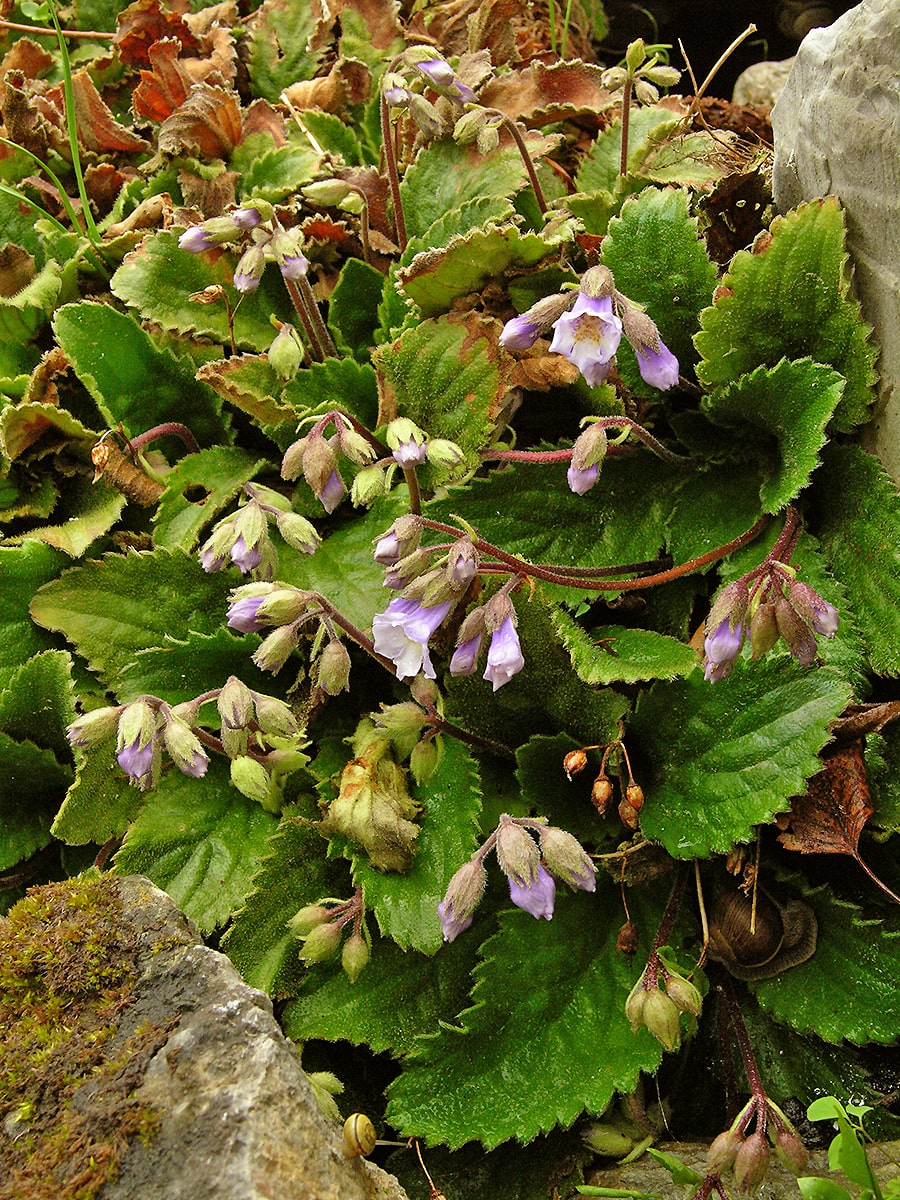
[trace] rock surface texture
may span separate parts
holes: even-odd
[[[897,0],[865,0],[828,27],[814,30],[802,41],[792,70],[771,117],[775,139],[774,188],[776,206],[783,212],[806,200],[834,193],[846,209],[850,251],[855,264],[855,282],[867,319],[872,322],[881,348],[879,405],[870,432],[870,444],[896,482],[900,480],[900,223],[897,219],[897,198],[900,193],[900,11]]]
[[[105,1058],[113,1060],[114,1081],[104,1064],[106,1093],[117,1088],[131,1110],[145,1114],[141,1134],[129,1138],[113,1171],[93,1190],[89,1171],[85,1192],[98,1200],[366,1200],[406,1200],[397,1181],[366,1160],[343,1158],[340,1126],[322,1116],[295,1049],[276,1024],[268,996],[245,985],[226,956],[205,947],[194,929],[166,895],[145,879],[105,877],[99,884],[118,893],[122,926],[133,954],[133,985],[115,1014],[116,1030],[105,1046]],[[97,1100],[89,1073],[67,1100],[66,1121],[77,1111],[90,1123]],[[153,1043],[138,1064],[127,1054],[137,1032],[153,1030]]]

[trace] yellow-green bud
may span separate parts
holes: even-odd
[[[428,441],[426,448],[426,458],[430,464],[448,471],[453,471],[465,464],[466,460],[465,454],[461,447],[456,443],[447,439],[435,438]]]
[[[355,983],[363,969],[367,965],[370,955],[369,948],[363,936],[358,933],[352,933],[344,944],[342,951],[342,969],[347,976],[351,984]]]
[[[274,587],[262,601],[257,611],[258,619],[273,625],[284,625],[295,621],[306,611],[309,601],[308,593],[292,587]]]
[[[291,737],[299,732],[299,726],[289,706],[284,702],[270,696],[257,693],[255,697],[255,704],[257,721],[263,733],[270,735],[282,737]]]
[[[385,494],[386,474],[383,468],[378,466],[370,466],[362,469],[357,473],[351,486],[351,499],[353,504],[358,507],[368,507]]]
[[[657,987],[647,991],[642,1011],[643,1022],[651,1033],[663,1046],[668,1051],[674,1051],[679,1047],[681,1034],[679,1011],[672,1000]]]
[[[602,1122],[593,1122],[582,1134],[582,1139],[591,1150],[600,1155],[613,1158],[622,1158],[629,1154],[635,1145],[634,1139],[614,1125]]]
[[[428,784],[439,764],[441,757],[441,744],[435,739],[422,740],[418,742],[411,752],[409,764],[412,775],[418,785]]]
[[[252,655],[252,660],[261,670],[274,674],[281,670],[297,645],[298,633],[295,625],[282,625],[270,632],[263,640]]]
[[[217,707],[224,726],[233,729],[237,729],[245,727],[253,717],[253,696],[248,687],[240,680],[231,675],[221,690],[217,702]]]
[[[649,994],[643,986],[642,976],[633,987],[625,1003],[625,1015],[633,1032],[637,1032],[644,1024],[643,1013],[646,999]]]
[[[259,803],[267,811],[274,813],[281,813],[282,798],[280,789],[262,764],[249,756],[243,755],[232,760],[230,775],[232,783],[243,795]]]
[[[629,44],[626,51],[625,59],[627,69],[633,73],[646,61],[646,50],[644,40],[639,38]]]
[[[303,362],[305,355],[305,349],[300,341],[296,331],[290,323],[283,323],[268,350],[268,361],[280,379],[284,382],[293,379]]]
[[[340,640],[332,640],[324,648],[319,660],[319,668],[318,681],[319,686],[327,695],[334,696],[343,690],[349,690],[349,681],[351,662],[349,652]]]
[[[702,997],[696,986],[686,979],[678,975],[670,974],[665,982],[666,993],[680,1011],[699,1016],[702,1009]]]
[[[803,1175],[807,1168],[809,1156],[806,1148],[796,1133],[784,1129],[778,1133],[775,1144],[776,1155],[789,1172],[797,1176]]]
[[[324,962],[334,957],[340,944],[342,933],[340,926],[333,923],[324,923],[317,926],[304,938],[303,945],[299,953],[299,958],[304,961],[312,963]]]
[[[521,887],[530,887],[537,878],[540,861],[540,855],[535,841],[521,826],[516,824],[508,815],[502,813],[496,843],[496,852],[499,864],[505,875]]]
[[[118,724],[121,708],[116,706],[95,709],[79,718],[68,727],[67,736],[72,746],[91,747],[111,737],[115,732]]]
[[[306,905],[297,912],[285,923],[294,937],[301,938],[307,936],[312,930],[328,920],[330,913],[329,909],[320,904]]]

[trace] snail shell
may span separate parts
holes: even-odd
[[[762,891],[757,896],[755,929],[751,934],[752,900],[740,891],[724,893],[716,903],[710,924],[708,953],[710,958],[722,963],[731,974],[742,980],[753,981],[770,978],[807,960],[815,953],[817,938],[817,920],[812,910],[800,900],[792,899],[782,906]]]
[[[343,1155],[348,1158],[369,1156],[376,1145],[377,1136],[374,1126],[369,1117],[361,1113],[355,1113],[350,1115],[343,1125]]]

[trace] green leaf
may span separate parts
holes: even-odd
[[[283,201],[315,178],[321,169],[322,156],[300,132],[292,129],[286,144],[276,145],[273,135],[267,131],[260,131],[247,135],[232,153],[229,167],[239,175],[239,187],[242,200],[261,198],[275,204]]]
[[[238,793],[230,783],[227,763],[213,759],[202,782],[187,778],[172,767],[163,777],[128,832],[114,862],[118,874],[144,874],[167,893],[204,934],[225,923],[249,892],[252,877],[268,849],[267,841],[277,828],[277,819]]]
[[[399,413],[414,421],[432,437],[448,438],[461,446],[472,466],[477,464],[477,453],[488,439],[491,425],[508,390],[513,361],[500,350],[490,333],[493,324],[474,314],[461,316],[447,316],[425,322],[407,331],[392,345],[380,347],[373,358],[395,396]]]
[[[365,164],[359,137],[355,129],[343,121],[339,116],[312,107],[292,113],[295,122],[314,137],[315,141],[333,159],[341,157],[346,165],[359,166]]]
[[[238,348],[264,351],[272,343],[274,333],[270,318],[273,313],[281,321],[292,321],[293,312],[279,272],[270,268],[264,274],[258,290],[242,297],[239,307],[232,285],[232,272],[237,259],[233,252],[191,254],[179,249],[177,231],[165,231],[146,237],[116,271],[110,283],[113,294],[138,310],[142,318],[158,323],[163,329],[187,335],[192,333],[211,338],[223,345],[229,345],[229,327],[225,303],[205,304],[190,300],[190,295],[215,285],[222,286],[233,299],[235,344]]]
[[[28,451],[36,440],[36,436],[56,429],[66,440],[75,439],[94,442],[98,435],[65,410],[49,403],[28,402],[17,405],[9,405],[4,409],[0,418],[0,437],[3,451],[7,457],[14,460]]]
[[[93,843],[104,845],[110,838],[123,836],[145,802],[145,795],[130,783],[115,759],[115,741],[111,738],[88,752],[75,747],[76,775],[52,824],[51,833],[67,845],[77,846]]]
[[[50,636],[34,624],[29,613],[29,602],[36,591],[58,575],[66,561],[60,553],[34,540],[27,540],[20,547],[0,546],[0,687],[6,687],[17,669],[33,655],[59,644],[59,639]]]
[[[75,719],[70,655],[66,651],[48,650],[36,654],[18,668],[0,694],[0,731],[19,741],[27,740],[68,760],[72,756],[65,728]]]
[[[695,1187],[702,1182],[703,1176],[686,1165],[674,1155],[661,1152],[648,1146],[648,1153],[653,1159],[661,1164],[670,1174],[675,1184]]]
[[[524,270],[532,268],[544,258],[558,254],[561,246],[572,241],[572,224],[567,222],[543,234],[523,232],[515,225],[498,226],[492,223],[452,238],[447,246],[440,250],[428,250],[417,256],[399,272],[399,283],[403,290],[416,304],[424,316],[429,317],[450,309],[454,300],[481,289],[487,281],[513,269]]]
[[[402,950],[388,937],[374,937],[370,960],[355,985],[339,968],[321,979],[322,967],[316,973],[316,984],[287,1006],[283,1016],[283,1027],[288,1037],[301,1043],[312,1038],[368,1045],[376,1053],[388,1051],[401,1056],[412,1050],[419,1035],[436,1032],[442,1020],[453,1019],[466,1003],[478,940],[462,938],[443,948],[437,957]]]
[[[419,1136],[454,1147],[477,1137],[488,1149],[513,1136],[524,1143],[557,1124],[567,1127],[584,1111],[602,1113],[615,1091],[631,1092],[641,1071],[654,1072],[663,1054],[660,1045],[645,1029],[632,1033],[623,1011],[636,971],[615,952],[616,920],[598,928],[599,914],[613,903],[613,887],[601,883],[595,896],[558,891],[553,921],[538,921],[519,909],[502,913],[499,932],[482,946],[483,961],[475,970],[474,1004],[460,1016],[460,1028],[447,1027],[438,1035],[422,1040],[389,1090],[388,1120],[406,1136]],[[654,917],[647,914],[647,927],[654,926]]]
[[[224,439],[225,431],[220,415],[221,404],[213,391],[194,378],[194,366],[166,351],[158,350],[146,332],[132,319],[107,304],[84,301],[62,307],[55,315],[54,328],[59,343],[74,370],[97,404],[108,425],[114,429],[121,421],[127,434],[134,435],[166,421],[180,421],[189,413],[188,424],[199,441]]]
[[[349,890],[346,864],[324,860],[322,853],[325,843],[314,826],[304,821],[302,807],[286,809],[277,830],[269,840],[266,855],[260,859],[247,896],[223,939],[222,947],[235,964],[248,984],[274,995],[294,995],[305,989],[307,982],[319,981],[318,971],[302,963],[298,956],[301,945],[285,923],[302,907]]]
[[[31,530],[23,538],[39,540],[64,552],[73,558],[81,557],[91,545],[110,530],[119,519],[127,501],[125,496],[108,485],[94,485],[89,477],[83,476],[70,481],[54,514],[60,519],[58,524],[41,526]]]
[[[23,517],[41,519],[48,518],[59,498],[59,491],[53,479],[48,476],[36,478],[26,471],[19,472],[13,467],[8,475],[0,481],[0,522],[5,524]]]
[[[441,212],[431,224],[420,234],[410,238],[400,260],[400,266],[407,267],[418,254],[447,246],[453,239],[490,224],[500,224],[515,216],[515,210],[509,199],[502,195],[479,195],[467,200],[457,207]]]
[[[358,258],[350,258],[345,261],[329,301],[328,325],[357,356],[366,357],[375,343],[375,332],[379,323],[378,308],[384,285],[384,275]]]
[[[224,622],[230,581],[223,573],[207,575],[196,560],[179,553],[160,550],[152,553],[109,554],[101,561],[74,568],[40,589],[31,604],[32,618],[45,627],[62,632],[107,684],[112,684],[119,672],[141,648],[164,645],[168,638],[184,638],[191,632],[213,634]]]
[[[825,430],[841,399],[846,380],[838,373],[807,358],[797,361],[782,360],[772,368],[761,366],[723,390],[705,398],[701,406],[716,424],[733,430],[735,434],[735,457],[743,459],[756,452],[766,461],[769,470],[760,490],[764,512],[777,513],[805,487],[819,463],[819,453],[827,439]]]
[[[694,341],[704,360],[697,366],[697,378],[708,387],[724,386],[762,365],[773,367],[782,359],[809,359],[831,366],[847,379],[847,387],[834,415],[834,428],[843,433],[869,419],[869,408],[874,399],[874,349],[869,342],[869,327],[861,320],[859,306],[851,291],[843,214],[835,197],[808,203],[772,222],[770,240],[760,243],[759,252],[739,251],[724,278],[718,299],[700,315],[702,328]]]
[[[7,343],[27,342],[45,325],[59,298],[62,288],[62,270],[57,262],[50,260],[28,284],[11,296],[0,296],[0,341]]]
[[[819,929],[816,952],[810,960],[772,979],[752,985],[761,1008],[780,1023],[789,1025],[800,1033],[814,1032],[826,1042],[839,1043],[843,1038],[859,1046],[871,1042],[890,1044],[900,1035],[900,995],[895,985],[895,966],[900,948],[900,932],[887,930],[881,921],[864,919],[861,908],[834,895],[830,888],[823,886],[815,890],[803,890],[803,898],[816,914]]]
[[[464,206],[467,202],[490,197],[511,197],[524,186],[527,176],[517,149],[512,145],[505,146],[484,158],[472,147],[463,147],[446,137],[422,149],[401,182],[401,198],[409,238],[421,236],[444,214]]]
[[[28,740],[19,741],[0,731],[0,870],[6,870],[49,843],[51,822],[73,775],[71,767],[60,763],[51,750],[41,749]]]
[[[683,563],[704,555],[716,547],[725,545],[752,527],[761,515],[760,492],[762,485],[761,467],[756,463],[730,463],[694,469],[682,473],[670,496],[666,539],[668,548],[676,563]]]
[[[826,1178],[812,1177],[799,1177],[796,1182],[804,1200],[852,1200],[850,1194],[842,1187],[832,1180]]]
[[[275,103],[284,89],[293,83],[315,78],[325,49],[310,49],[317,29],[317,10],[304,0],[266,0],[247,22],[247,67],[253,94]]]
[[[364,853],[353,853],[353,875],[355,885],[362,886],[365,907],[373,909],[382,934],[393,939],[403,950],[411,948],[433,955],[442,945],[443,937],[437,910],[452,876],[477,848],[478,817],[481,805],[478,771],[470,750],[462,742],[445,737],[441,761],[428,784],[412,790],[412,796],[424,806],[411,870],[403,874],[375,870]]]
[[[698,664],[697,652],[689,646],[674,639],[648,630],[627,628],[622,626],[601,626],[586,633],[563,609],[556,609],[552,616],[554,627],[572,657],[573,666],[581,679],[590,684],[629,683],[653,679],[670,679],[688,674]]]
[[[166,636],[164,644],[137,651],[120,672],[117,687],[119,702],[126,703],[145,693],[164,697],[171,704],[185,702],[206,691],[212,683],[222,684],[231,675],[235,675],[253,689],[269,694],[273,689],[271,676],[263,674],[252,661],[251,654],[260,641],[255,635],[236,635],[224,627],[224,611],[223,626],[211,634],[190,633],[182,639]],[[208,707],[203,713],[208,714],[213,710]]]
[[[628,727],[628,746],[633,755],[641,754],[634,766],[646,797],[640,824],[645,835],[660,842],[673,857],[684,859],[728,852],[734,844],[751,840],[754,825],[769,822],[775,813],[790,807],[790,797],[804,791],[804,782],[822,766],[816,755],[829,738],[828,726],[843,710],[852,695],[848,684],[833,671],[803,669],[783,656],[753,663],[739,662],[733,676],[713,685],[706,682],[699,670],[683,681],[656,684],[640,700]]]
[[[831,445],[823,456],[824,464],[813,493],[822,547],[835,575],[846,590],[861,635],[867,648],[872,670],[879,674],[900,675],[900,495],[876,459],[859,447]]]
[[[698,358],[691,341],[697,329],[700,310],[710,302],[716,282],[716,267],[710,261],[698,232],[698,222],[689,215],[687,192],[646,188],[636,197],[626,201],[619,217],[611,221],[602,248],[602,261],[613,273],[617,288],[631,299],[644,307],[657,326],[663,341],[678,358],[682,375],[686,375]],[[628,387],[645,395],[657,395],[641,379],[634,354],[624,350],[617,358],[617,369]]]
[[[375,370],[367,364],[358,363],[349,358],[341,359],[328,358],[324,363],[315,363],[298,373],[285,387],[281,401],[294,409],[296,419],[316,409],[338,408],[355,416],[370,429],[375,427],[378,408],[378,391]],[[294,440],[293,432],[290,441]]]
[[[583,160],[575,177],[577,192],[613,191],[619,178],[622,138],[621,118],[601,132]],[[664,135],[674,130],[681,122],[670,110],[649,106],[630,110],[628,149],[628,170],[636,173],[651,147],[651,134]]]
[[[220,513],[239,493],[244,485],[268,464],[265,460],[234,447],[219,446],[183,457],[165,477],[165,490],[155,515],[155,544],[162,548],[190,552],[197,544],[202,529]]]

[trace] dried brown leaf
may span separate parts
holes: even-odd
[[[537,391],[546,391],[556,387],[564,387],[575,383],[579,375],[578,367],[559,354],[549,355],[543,349],[535,351],[519,359],[513,372],[511,380],[512,386]]]
[[[807,794],[795,800],[789,813],[779,815],[776,819],[781,830],[778,839],[785,848],[801,853],[829,853],[846,854],[858,859],[858,843],[863,828],[873,810],[869,795],[862,741],[858,739],[848,744],[830,748],[822,753],[824,768],[809,780]]]
[[[175,38],[181,43],[182,53],[193,53],[199,50],[200,44],[183,17],[164,8],[160,0],[135,0],[117,16],[117,30],[112,41],[121,61],[131,67],[150,67],[150,48],[154,43],[167,38]]]
[[[4,106],[5,78],[7,71],[19,71],[23,78],[34,79],[44,76],[54,64],[55,58],[46,49],[27,37],[17,40],[0,61],[0,109]]]
[[[160,127],[158,145],[160,152],[174,156],[183,153],[194,154],[207,159],[228,158],[242,136],[241,114],[235,93],[224,88],[201,83],[194,85],[186,100]]]
[[[315,108],[336,114],[341,112],[347,105],[367,102],[371,92],[371,74],[365,64],[352,60],[339,59],[328,74],[312,80],[296,82],[284,90],[283,97],[292,108],[300,110]]]
[[[576,115],[588,115],[600,119],[603,110],[612,109],[616,101],[610,92],[601,86],[602,68],[593,64],[578,62],[565,62],[548,65],[535,60],[527,68],[493,79],[481,92],[479,98],[486,106],[495,108],[530,125],[542,125]]]
[[[72,73],[72,85],[76,123],[79,141],[85,149],[98,153],[116,151],[124,153],[140,153],[150,149],[150,143],[119,123],[103,100],[87,71],[83,69]],[[63,114],[65,107],[63,88],[61,84],[50,89],[45,97]]]
[[[150,70],[141,69],[141,78],[133,93],[132,109],[136,116],[161,123],[175,112],[186,99],[192,83],[191,77],[179,60],[180,44],[175,38],[165,38],[154,43],[148,50]]]

